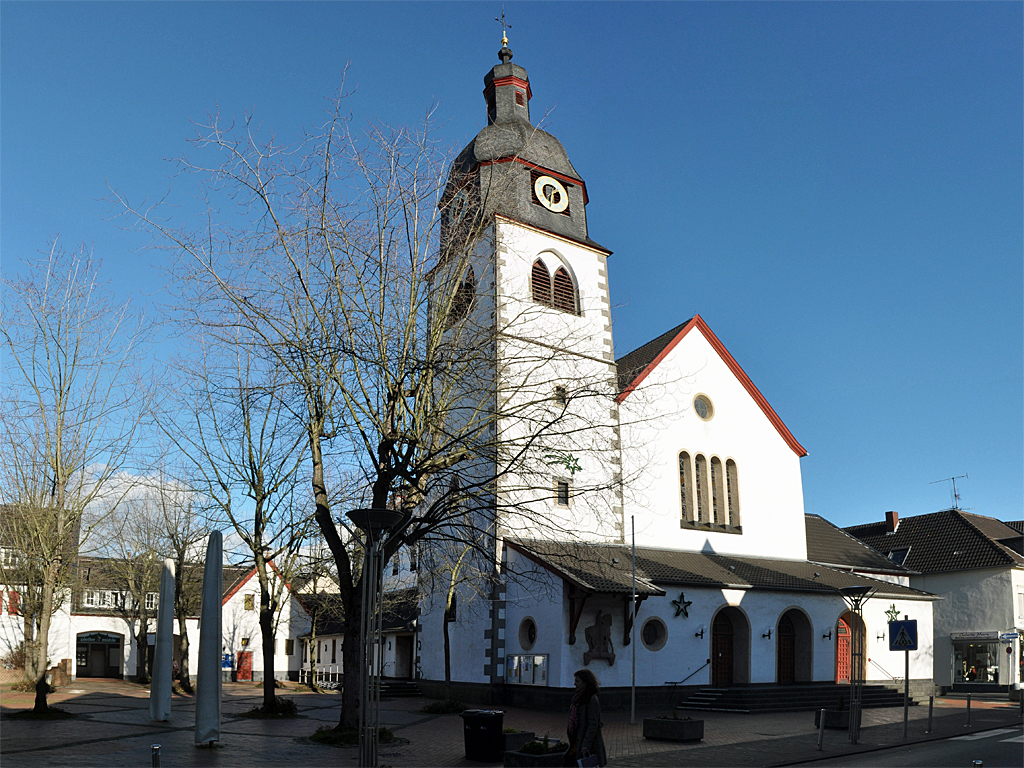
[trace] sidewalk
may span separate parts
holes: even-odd
[[[329,748],[308,741],[307,737],[322,725],[334,726],[340,713],[338,693],[315,694],[294,688],[278,692],[296,701],[302,717],[277,721],[242,719],[238,714],[261,703],[260,687],[248,684],[224,684],[222,746],[214,750],[198,749],[193,745],[194,699],[175,695],[170,723],[154,723],[148,719],[148,694],[144,688],[119,681],[79,680],[51,697],[50,701],[80,716],[71,720],[35,721],[3,719],[0,734],[0,755],[4,768],[50,765],[99,766],[106,768],[150,765],[150,744],[161,743],[161,767],[357,765],[357,748]],[[849,746],[845,731],[826,731],[824,752],[817,751],[817,731],[813,726],[813,712],[751,715],[689,712],[692,717],[705,719],[705,741],[691,745],[643,740],[641,712],[635,725],[629,724],[629,713],[606,712],[604,734],[612,766],[750,766],[783,765],[1019,724],[1017,706],[995,700],[972,702],[972,728],[965,728],[966,716],[964,700],[951,698],[936,700],[933,735],[924,734],[928,707],[910,707],[910,739],[902,740],[902,708],[864,710],[861,745]],[[382,723],[410,743],[380,747],[381,766],[484,766],[464,759],[462,719],[456,715],[436,716],[417,712],[427,701],[417,698],[382,702]],[[504,725],[556,738],[564,737],[566,715],[505,707]],[[0,701],[4,713],[32,706],[32,695],[1,692]]]

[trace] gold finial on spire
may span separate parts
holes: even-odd
[[[500,17],[495,17],[495,21],[501,23],[503,28],[502,46],[507,48],[508,40],[506,32],[506,28],[511,29],[512,25],[506,21],[505,17],[504,4],[502,7],[502,12]]]

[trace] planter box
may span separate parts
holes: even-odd
[[[703,739],[704,733],[704,720],[645,718],[643,722],[643,735],[645,739],[682,742],[699,741]]]
[[[507,733],[503,734],[504,738],[504,752],[517,752],[525,744],[536,739],[536,734],[533,732],[519,732],[517,733]]]
[[[848,730],[850,721],[850,710],[824,710],[825,719],[824,726],[827,729],[837,729]],[[815,714],[814,727],[820,728],[821,711],[819,709]]]
[[[565,752],[557,752],[544,755],[531,754],[514,751],[506,751],[504,754],[504,766],[509,767],[523,767],[558,768],[564,764]]]

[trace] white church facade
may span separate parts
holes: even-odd
[[[882,642],[890,615],[917,619],[921,639],[932,637],[932,595],[909,587],[909,573],[835,529],[835,546],[809,552],[800,463],[804,449],[704,320],[698,315],[630,353],[615,357],[609,296],[609,250],[590,239],[586,217],[587,187],[556,138],[529,123],[530,79],[505,45],[484,81],[489,122],[458,157],[450,175],[450,194],[468,193],[478,206],[484,230],[464,268],[476,294],[467,320],[487,329],[493,361],[484,383],[517,414],[496,427],[513,445],[529,445],[523,458],[495,472],[493,515],[493,583],[487,592],[475,584],[460,588],[459,612],[449,624],[452,683],[460,699],[559,706],[571,696],[574,671],[586,666],[597,674],[610,700],[631,686],[631,641],[636,643],[636,686],[653,701],[676,685],[717,687],[848,682],[857,657],[851,633],[856,629],[864,680],[890,684],[903,674],[904,655]],[[416,658],[417,675],[428,694],[444,679],[443,604],[422,583]],[[921,689],[931,687],[932,663],[930,641],[910,656],[910,677]],[[861,620],[852,614],[842,591],[868,592]],[[523,433],[530,422],[549,431],[532,442]],[[635,580],[631,545],[636,536]],[[532,408],[538,419],[519,418]]]

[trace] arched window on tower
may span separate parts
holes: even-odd
[[[568,273],[564,267],[559,267],[554,274],[553,283],[553,305],[556,309],[573,314],[577,314],[577,304],[575,287]]]
[[[717,457],[713,457],[710,462],[711,476],[710,490],[712,499],[712,518],[710,522],[722,524],[726,522],[725,509],[725,495],[723,492],[723,476],[721,460]]]
[[[447,319],[447,326],[450,327],[465,318],[468,314],[475,298],[476,289],[474,273],[472,267],[469,267],[463,280],[456,289]]]
[[[552,301],[551,281],[550,275],[544,263],[541,259],[537,259],[533,265],[531,277],[531,284],[533,300],[539,303],[551,306]]]
[[[681,504],[681,511],[683,520],[692,522],[694,519],[694,496],[691,461],[690,456],[685,450],[679,453],[679,469]]]
[[[732,459],[728,459],[726,463],[726,485],[728,500],[728,505],[729,517],[728,522],[731,526],[738,527],[741,525],[740,518],[739,495],[738,490],[738,476],[737,465]]]

